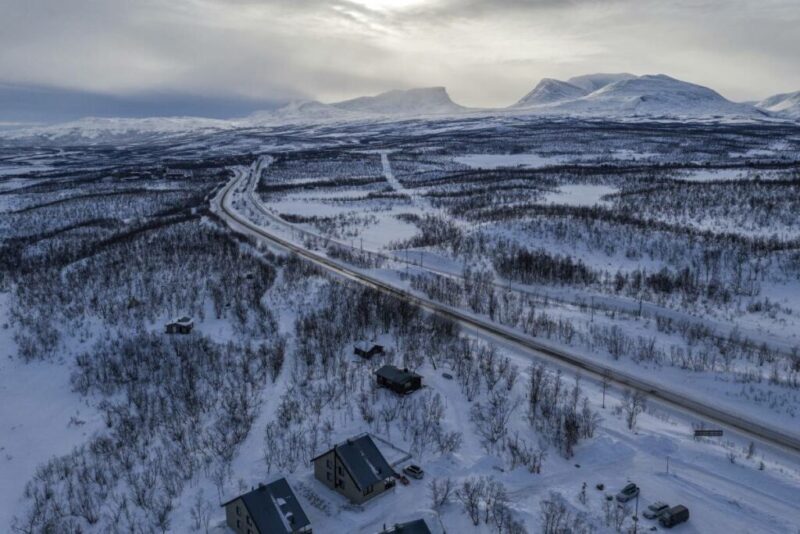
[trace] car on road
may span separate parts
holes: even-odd
[[[658,501],[646,507],[648,508],[643,512],[643,516],[648,519],[657,519],[669,509],[669,505],[660,501]]]
[[[424,476],[424,472],[420,466],[413,464],[411,464],[403,468],[404,473],[413,478],[418,479],[422,479]]]
[[[616,500],[622,503],[627,502],[637,497],[640,493],[640,489],[633,483],[628,483],[616,496]]]
[[[678,505],[670,508],[659,517],[659,521],[664,528],[671,528],[676,525],[689,520],[689,511],[684,505]]]

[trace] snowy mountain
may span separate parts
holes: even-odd
[[[354,118],[358,115],[315,100],[298,100],[293,101],[278,109],[265,111],[257,112],[238,122],[244,125],[254,125],[291,122],[303,122],[324,121]]]
[[[800,90],[792,93],[777,94],[766,99],[756,104],[756,107],[779,114],[780,115],[796,119],[800,119]]]
[[[636,78],[635,75],[627,73],[598,73],[578,76],[567,79],[567,83],[582,88],[586,93],[590,93],[616,82]]]
[[[521,108],[544,104],[549,104],[579,98],[587,94],[586,90],[573,84],[550,78],[543,78],[536,86],[536,87],[516,103],[511,106],[513,108]]]
[[[313,100],[297,100],[277,109],[255,113],[243,119],[223,120],[193,117],[111,118],[88,118],[57,125],[0,131],[0,137],[14,140],[33,139],[45,142],[98,142],[142,139],[157,135],[170,135],[294,123],[364,120],[386,118],[457,115],[472,112],[492,115],[511,113],[606,118],[663,117],[686,119],[730,118],[747,120],[771,117],[800,118],[800,92],[776,95],[756,104],[731,102],[712,89],[673,78],[662,74],[640,76],[620,74],[596,74],[574,77],[566,81],[545,78],[531,91],[509,108],[478,110],[464,107],[452,102],[444,86],[390,91],[374,96],[366,96],[329,104]]]
[[[405,90],[395,90],[383,93],[376,96],[366,96],[331,104],[335,108],[346,111],[376,115],[419,115],[450,114],[462,112],[467,109],[456,104],[452,101],[444,87],[431,87]]]
[[[11,139],[39,139],[43,141],[56,141],[63,142],[71,140],[82,141],[97,141],[114,138],[119,139],[123,138],[128,139],[153,135],[171,135],[189,132],[229,129],[232,125],[229,121],[195,117],[163,117],[141,118],[108,118],[88,117],[79,120],[61,124],[20,129],[2,133],[4,138]]]
[[[768,114],[750,105],[731,102],[710,88],[675,79],[665,75],[646,75],[638,77],[622,79],[611,83],[585,96],[552,104],[532,107],[525,110],[533,113],[597,117],[661,117],[698,119],[723,117],[727,118],[750,119],[769,116]],[[602,83],[601,79],[594,79],[595,83]]]

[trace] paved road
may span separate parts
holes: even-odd
[[[758,345],[763,344],[788,356],[797,345],[788,339],[737,324],[732,324],[707,317],[698,317],[687,312],[669,308],[655,303],[622,296],[590,292],[582,289],[524,284],[495,277],[492,282],[498,290],[515,292],[540,302],[557,302],[565,307],[578,309],[582,312],[592,308],[597,312],[610,311],[636,316],[651,316],[708,328],[711,336],[725,342],[733,333],[741,339],[746,339]],[[292,236],[305,236],[322,243],[383,259],[409,265],[412,269],[431,273],[457,280],[463,280],[460,266],[435,265],[435,261],[424,262],[422,254],[411,253],[407,250],[385,251],[379,244],[361,241],[357,243],[343,241],[311,231],[284,220],[268,209],[254,192],[256,183],[250,183],[248,193],[252,206],[271,222],[292,232]],[[380,151],[384,176],[389,184],[397,191],[410,197],[417,208],[432,209],[422,198],[402,186],[393,173],[388,151]],[[271,162],[271,158],[265,157],[253,164],[259,167],[251,176],[260,176],[260,170]]]
[[[500,341],[538,359],[546,359],[579,371],[584,375],[600,381],[604,377],[614,385],[645,393],[649,400],[654,400],[674,410],[703,419],[708,423],[715,424],[761,442],[796,454],[800,452],[800,437],[706,404],[704,400],[689,397],[666,388],[661,384],[642,379],[552,346],[512,329],[469,314],[461,310],[412,294],[405,290],[394,286],[361,270],[314,252],[274,234],[248,220],[231,207],[231,194],[234,190],[243,192],[249,189],[247,182],[255,171],[260,170],[262,164],[256,163],[247,171],[239,169],[231,182],[221,189],[212,201],[213,208],[229,225],[233,230],[267,241],[280,248],[294,253],[323,268],[342,277],[395,296],[441,316],[449,318],[463,327]]]

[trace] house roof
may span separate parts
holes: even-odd
[[[375,444],[369,434],[364,434],[336,445],[333,449],[359,489],[363,491],[367,487],[378,483],[393,475],[394,471]]]
[[[382,531],[380,534],[432,534],[432,532],[424,519],[418,519],[416,520],[400,524],[396,524],[389,528]]]
[[[285,478],[281,478],[269,484],[261,485],[248,493],[239,496],[221,505],[226,506],[237,499],[241,499],[259,532],[263,534],[277,534],[284,533],[289,534],[310,525],[310,521]]]
[[[402,384],[410,380],[414,377],[419,375],[406,369],[400,369],[392,365],[384,365],[376,371],[376,374],[394,383]]]

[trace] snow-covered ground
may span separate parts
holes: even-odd
[[[558,191],[546,195],[543,202],[554,204],[559,204],[571,206],[592,206],[603,203],[603,196],[612,194],[617,192],[617,188],[599,185],[574,184],[561,186]]]
[[[504,167],[512,167],[535,168],[545,167],[551,165],[557,165],[563,161],[561,158],[553,156],[545,156],[534,154],[471,154],[455,157],[454,160],[471,168],[484,169],[494,169]]]
[[[283,395],[297,386],[302,366],[289,359],[276,379],[257,393],[261,404],[246,440],[238,445],[223,488],[219,492],[210,469],[198,469],[175,500],[168,531],[193,532],[192,508],[201,493],[215,533],[227,532],[219,502],[283,473],[289,478],[317,532],[377,532],[383,525],[423,517],[451,532],[494,533],[488,525],[474,526],[457,499],[433,511],[427,483],[449,476],[457,485],[470,476],[491,477],[506,487],[510,509],[530,533],[540,531],[540,505],[556,491],[573,514],[583,514],[601,534],[615,531],[604,521],[606,497],[631,480],[641,486],[640,510],[657,500],[689,506],[692,518],[676,532],[793,532],[797,529],[800,468],[797,455],[755,441],[754,450],[749,452],[750,439],[729,430],[722,439],[694,440],[691,435],[698,418],[652,401],[631,431],[619,409],[624,393],[583,376],[579,392],[601,416],[593,436],[582,438],[568,460],[529,425],[525,410],[531,364],[538,360],[508,344],[476,335],[467,329],[459,334],[478,346],[492,345],[518,369],[509,394],[520,400],[509,422],[510,433],[548,450],[539,475],[522,467],[510,468],[508,456],[497,449],[488,451],[475,429],[474,406],[489,399],[483,387],[471,403],[450,367],[434,367],[426,357],[417,370],[424,378],[424,389],[408,398],[408,402],[438,394],[444,402],[443,429],[462,433],[462,445],[453,453],[422,452],[409,460],[425,468],[426,479],[399,486],[362,507],[353,506],[315,480],[306,462],[290,472],[266,472],[264,429],[279,416]],[[326,255],[331,243],[395,258],[363,271],[412,293],[411,276],[437,274],[461,281],[465,267],[492,270],[490,261],[476,253],[468,261],[445,246],[396,248],[421,232],[413,216],[436,215],[440,224],[451,223],[466,232],[479,228],[485,235],[572,256],[608,273],[659,270],[661,261],[619,248],[609,253],[588,243],[536,237],[524,220],[473,223],[432,206],[431,185],[419,186],[391,167],[393,159],[422,155],[420,179],[447,179],[455,161],[457,172],[512,169],[534,182],[564,162],[591,166],[599,155],[543,156],[529,146],[526,153],[503,154],[504,146],[468,146],[458,155],[444,139],[434,138],[408,152],[398,142],[367,151],[360,144],[384,127],[395,135],[395,127],[376,122],[362,127],[318,123],[307,130],[287,130],[284,137],[240,138],[225,125],[212,143],[198,138],[164,149],[172,158],[182,154],[271,153],[249,168],[238,164],[231,167],[238,178],[254,173],[231,202],[240,214],[281,237]],[[67,332],[55,358],[26,363],[18,359],[13,326],[7,324],[8,295],[0,295],[0,531],[29,504],[22,493],[39,466],[106,431],[99,394],[79,395],[70,385],[76,354],[90,349],[109,327],[89,319],[74,335]],[[595,328],[618,326],[625,334],[702,352],[706,346],[659,324],[666,319],[706,328],[723,338],[732,332],[788,353],[800,342],[800,285],[780,279],[774,272],[760,280],[759,297],[780,304],[770,313],[748,308],[755,298],[721,309],[667,299],[642,302],[596,285],[523,284],[494,275],[494,287],[502,299],[522,298],[519,316],[532,308],[585,333]],[[695,371],[675,365],[633,361],[634,351],[615,360],[603,345],[569,344],[541,335],[544,342],[765,424],[799,434],[800,400],[796,389],[769,384],[770,363],[735,362],[730,372]],[[305,184],[335,178],[327,173],[271,183],[269,165],[280,152],[341,145],[374,155],[375,180],[364,186],[326,186],[258,196],[254,192],[262,168],[262,183]],[[276,261],[277,280],[261,299],[287,340],[287,356],[295,356],[297,319],[318,307],[337,283],[310,273],[297,280],[284,280],[285,264]],[[536,199],[537,207],[610,207],[604,196],[627,190],[615,176],[584,179],[577,173],[547,186]],[[414,444],[399,423],[367,422],[352,402],[343,402],[344,409],[325,405],[323,414],[335,423],[331,438],[335,443],[366,430],[408,452]],[[217,343],[254,341],[241,325],[233,326],[237,302],[226,302],[221,315],[207,300],[194,332]],[[669,177],[700,182],[749,180],[749,170],[708,170],[674,171]],[[394,363],[420,351],[402,335],[376,333]],[[422,122],[413,127],[415,133],[457,135],[481,125]],[[607,156],[617,163],[662,157],[648,147],[608,149]],[[375,410],[394,404],[396,397],[384,389],[369,396]],[[0,184],[4,192],[35,183],[10,173]],[[348,362],[356,377],[371,379],[370,370],[384,360],[369,363]],[[58,162],[59,156],[44,152],[29,158],[44,165]],[[239,260],[267,249],[241,244]],[[160,331],[166,316],[142,325],[147,331]],[[565,387],[575,384],[575,374],[562,367]],[[4,195],[3,208],[18,205],[14,195]],[[763,381],[744,380],[748,372],[757,372]],[[165,186],[144,181],[143,192]],[[231,176],[215,169],[216,184]],[[517,201],[515,189],[503,200],[511,205]],[[549,373],[560,366],[546,360]],[[655,523],[642,519],[640,531]],[[787,176],[770,170],[763,177]],[[280,216],[307,221],[292,224]],[[337,178],[349,174],[333,167]],[[116,180],[110,172],[100,183]],[[176,123],[169,136],[185,127]],[[136,292],[134,281],[124,291]],[[315,223],[313,217],[335,219]],[[325,235],[333,227],[339,237]],[[667,174],[653,171],[658,180]]]
[[[16,344],[13,338],[14,327],[8,323],[8,293],[0,293],[0,472],[0,524],[7,528],[18,508],[26,483],[35,475],[37,466],[53,457],[68,453],[72,448],[87,442],[92,433],[103,425],[102,417],[92,405],[71,389],[72,358],[66,357],[48,362],[39,361],[25,362],[16,357]]]

